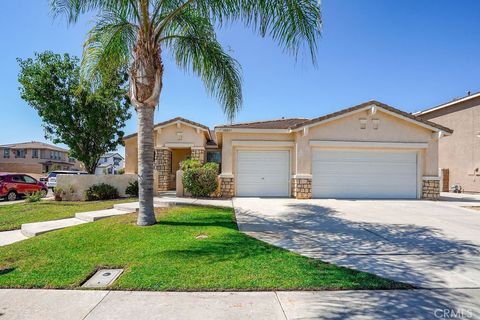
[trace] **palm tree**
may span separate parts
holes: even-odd
[[[106,68],[128,66],[130,80],[129,97],[138,114],[138,153],[139,191],[140,207],[137,224],[142,226],[156,224],[153,208],[153,167],[154,151],[153,132],[154,110],[159,103],[164,74],[163,59],[166,52],[171,54],[180,68],[192,71],[202,78],[208,92],[217,98],[221,104],[224,112],[231,121],[242,104],[241,76],[239,64],[222,47],[216,37],[215,27],[231,21],[239,21],[252,28],[261,36],[270,36],[289,53],[296,57],[303,46],[307,49],[314,63],[316,59],[317,42],[320,36],[321,16],[318,0],[50,0],[53,15],[65,15],[70,23],[75,23],[80,15],[90,11],[96,12],[95,24],[88,34],[84,47],[82,66],[83,74],[93,79],[98,78]]]

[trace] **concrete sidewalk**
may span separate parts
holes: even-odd
[[[253,292],[154,292],[120,291],[44,290],[0,289],[0,316],[1,320],[12,319],[118,319],[257,319],[415,319],[480,319],[480,289],[453,290],[446,289],[436,290],[356,291]]]

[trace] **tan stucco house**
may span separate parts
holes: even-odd
[[[52,170],[78,170],[82,169],[82,165],[76,159],[69,157],[69,150],[53,145],[41,142],[33,141],[28,142],[0,145],[0,172],[13,172],[35,174],[39,174],[46,173]]]
[[[448,192],[451,185],[460,185],[463,190],[467,192],[480,192],[480,93],[468,94],[467,96],[415,113],[414,115],[434,122],[453,129],[455,133],[440,140],[439,147],[439,166],[443,175],[442,191]]]
[[[268,196],[305,198],[437,198],[439,194],[438,153],[439,138],[452,134],[451,129],[417,117],[376,101],[365,103],[314,119],[294,118],[216,126],[212,132],[207,126],[181,118],[176,118],[157,124],[154,129],[156,152],[155,160],[157,192],[175,188],[175,173],[179,167],[179,162],[187,158],[196,158],[202,161],[216,161],[221,163],[220,183],[222,196]],[[126,152],[126,173],[137,173],[137,143],[136,134],[125,136]]]

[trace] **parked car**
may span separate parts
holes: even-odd
[[[47,180],[46,184],[48,188],[52,189],[56,187],[57,183],[56,178],[58,174],[67,175],[83,175],[88,174],[87,172],[83,171],[72,171],[62,170],[58,170],[56,171],[52,171],[48,174],[46,178]]]
[[[43,197],[47,196],[48,189],[46,185],[42,182],[38,181],[32,177],[24,174],[0,174],[0,198],[6,198],[6,200],[11,201],[17,200],[18,198],[27,194],[40,191]]]

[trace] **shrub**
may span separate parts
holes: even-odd
[[[198,168],[202,167],[201,163],[196,159],[189,159],[181,162],[181,169],[182,171],[186,171],[190,169]]]
[[[43,195],[42,191],[37,191],[35,192],[26,194],[25,199],[26,202],[36,202],[40,201],[43,197]]]
[[[218,186],[217,178],[218,172],[218,165],[216,164],[208,163],[203,166],[191,168],[184,171],[183,179],[182,179],[185,189],[192,194],[192,196],[204,197],[208,196],[216,190]]]
[[[218,174],[219,172],[219,164],[214,162],[209,162],[207,163],[202,167],[213,170],[214,171]]]
[[[121,168],[123,169],[119,169],[117,172],[117,174],[121,175],[125,174],[125,169]]]
[[[86,201],[105,200],[114,199],[118,198],[118,190],[114,187],[108,184],[102,183],[100,184],[93,185],[86,190],[85,195]]]
[[[138,179],[134,181],[130,182],[125,191],[125,193],[131,197],[138,197],[139,193]]]

